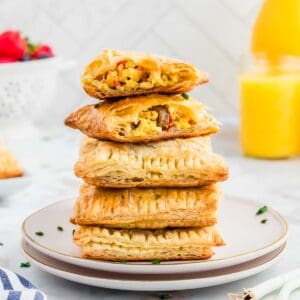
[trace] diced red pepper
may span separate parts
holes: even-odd
[[[191,125],[195,125],[197,123],[193,120],[191,119],[187,122]]]
[[[121,87],[121,83],[118,81],[114,81],[114,85],[117,87]]]
[[[169,128],[172,126],[174,121],[170,113],[169,115]]]
[[[120,61],[116,64],[117,69],[119,66],[123,66],[124,69],[127,61],[128,60],[122,60]]]

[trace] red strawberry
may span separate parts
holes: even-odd
[[[13,59],[17,60],[21,59],[24,55],[27,47],[25,39],[21,36],[19,32],[10,30],[1,33],[0,36],[0,57],[10,58]]]
[[[54,56],[54,54],[50,46],[46,45],[38,45],[34,51],[33,51],[31,55],[32,59],[38,59],[52,57]]]
[[[7,63],[16,62],[17,60],[18,59],[7,57],[0,57],[0,63]]]

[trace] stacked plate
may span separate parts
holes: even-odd
[[[215,250],[216,254],[210,260],[198,261],[172,261],[155,264],[148,262],[135,262],[119,263],[80,258],[80,249],[73,244],[72,237],[74,226],[69,221],[69,216],[72,215],[73,205],[73,200],[64,200],[51,205],[29,216],[23,223],[23,250],[29,261],[46,271],[60,277],[83,284],[115,289],[143,291],[161,291],[191,289],[218,285],[238,280],[253,275],[266,269],[274,264],[284,252],[288,229],[286,221],[274,210],[269,208],[263,215],[255,215],[262,205],[248,200],[228,196],[221,204],[219,216],[220,220],[218,226],[222,232],[226,245]]]

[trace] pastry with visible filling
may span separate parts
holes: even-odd
[[[23,171],[20,166],[18,162],[11,152],[2,144],[0,142],[0,179],[4,179],[9,178],[18,177],[23,175]]]
[[[192,99],[187,100],[181,95],[150,95],[124,99],[117,101],[106,101],[93,105],[87,105],[72,113],[65,121],[66,125],[80,130],[91,138],[119,141],[120,142],[139,142],[154,141],[175,138],[182,138],[208,135],[218,131],[218,124],[214,118],[207,113],[203,105]]]
[[[193,65],[175,59],[144,53],[126,52],[104,49],[102,54],[97,57],[85,68],[81,77],[82,86],[87,93],[91,96],[99,99],[103,99],[139,95],[144,95],[154,93],[168,94],[177,93],[181,93],[189,91],[196,86],[208,82],[207,75],[198,71]]]
[[[212,152],[210,137],[200,137],[185,139],[177,139],[151,143],[131,144],[133,143],[119,143],[94,139],[85,137],[82,142],[79,159],[75,166],[75,174],[89,184],[102,187],[120,188],[139,187],[194,187],[206,185],[220,181],[226,180],[228,176],[228,169],[222,157]]]
[[[125,260],[129,261],[162,260],[202,259],[207,259],[213,255],[212,247],[224,245],[222,238],[214,227],[193,228],[185,229],[161,229],[155,230],[121,229],[111,229],[94,226],[79,226],[75,231],[73,238],[76,244],[82,248],[82,257],[115,261]]]
[[[215,225],[217,221],[216,213],[220,195],[216,185],[212,185],[199,188],[173,189],[164,188],[150,189],[130,188],[132,189],[118,189],[98,188],[85,183],[80,189],[80,194],[76,202],[74,210],[74,214],[70,222],[82,225],[97,225],[105,227],[126,228],[156,229],[170,227],[205,227]]]

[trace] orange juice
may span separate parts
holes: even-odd
[[[272,69],[273,70],[262,70],[245,73],[240,76],[241,110],[241,144],[244,154],[246,155],[264,158],[283,158],[293,156],[300,154],[300,70],[281,71]]]
[[[241,144],[243,151],[246,155],[265,158],[281,158],[300,155],[300,0],[265,0],[258,16],[253,30],[252,41],[252,53],[254,57],[254,63],[252,70],[244,72],[240,77],[241,109]]]
[[[268,55],[269,59],[275,60],[281,56],[300,56],[300,0],[265,0],[255,23],[252,36],[252,52],[256,55],[263,53]]]

